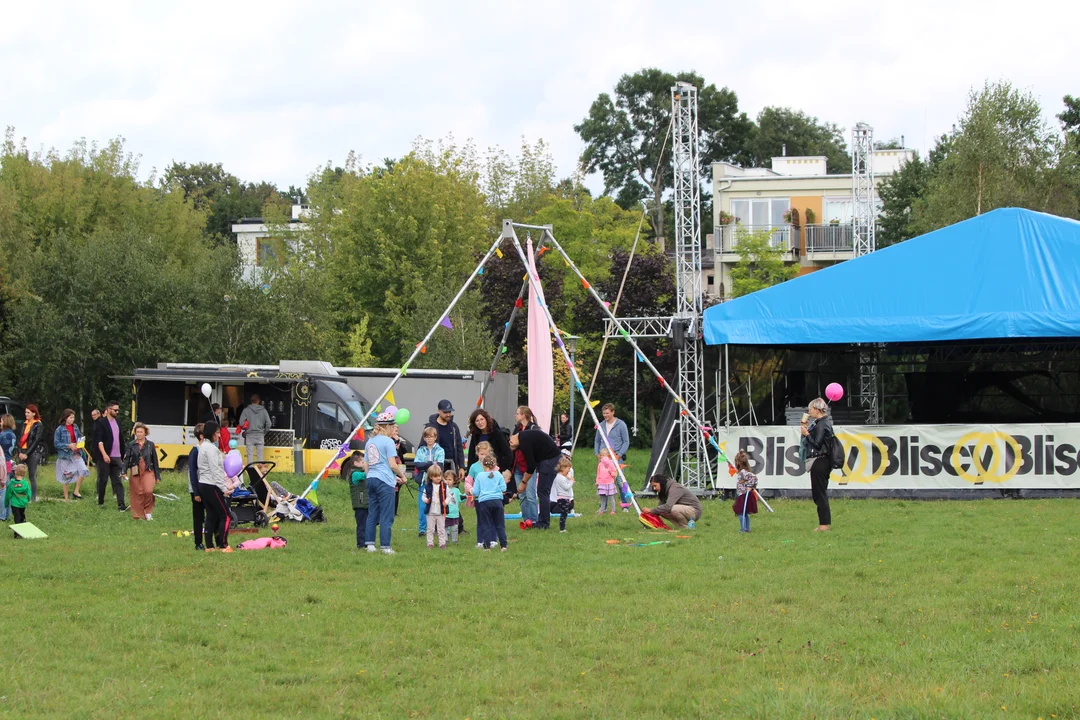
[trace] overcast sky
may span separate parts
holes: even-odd
[[[708,82],[733,89],[751,118],[766,105],[789,106],[849,128],[862,119],[874,126],[876,139],[906,136],[907,145],[924,151],[931,138],[949,129],[964,108],[969,89],[989,79],[1006,79],[1036,94],[1051,120],[1066,93],[1080,95],[1080,63],[1076,55],[1080,3],[1070,0],[1027,3],[961,0],[742,2],[685,0],[681,2],[357,2],[97,2],[0,4],[0,125],[13,126],[31,147],[67,148],[80,137],[99,142],[120,135],[141,159],[142,176],[175,160],[220,162],[241,179],[300,185],[321,163],[341,163],[352,149],[367,163],[405,154],[416,137],[471,139],[482,149],[495,144],[514,151],[522,139],[549,141],[561,176],[572,173],[583,145],[573,129],[600,92],[610,91],[620,76],[652,65],[671,72],[694,69]]]

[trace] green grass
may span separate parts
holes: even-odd
[[[411,498],[403,498],[393,557],[356,552],[347,490],[338,480],[319,492],[330,522],[320,525],[283,525],[288,549],[227,555],[194,553],[191,541],[160,533],[190,527],[185,478],[169,473],[162,487],[184,499],[158,503],[154,523],[139,523],[90,499],[65,505],[47,467],[41,483],[49,500],[30,507],[29,519],[51,535],[46,541],[0,540],[0,597],[4,604],[0,717],[188,717],[276,715],[311,717],[567,717],[898,718],[1077,717],[1080,712],[1077,504],[1074,500],[948,502],[834,501],[834,532],[814,534],[815,510],[809,501],[775,501],[775,513],[755,516],[752,535],[740,535],[728,502],[709,502],[693,538],[651,547],[611,546],[605,540],[654,541],[630,514],[597,519],[589,462],[579,462],[578,505],[587,514],[566,533],[510,530],[508,554],[477,552],[473,535],[445,552],[428,551],[415,536]],[[643,473],[645,457],[634,455],[633,467]],[[299,490],[302,479],[284,478],[285,485]]]

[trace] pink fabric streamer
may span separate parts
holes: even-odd
[[[272,537],[264,537],[246,541],[237,546],[241,550],[273,549],[285,547],[288,543],[285,539],[278,536]]]
[[[530,284],[528,315],[528,403],[535,416],[538,427],[543,430],[550,431],[554,393],[554,377],[551,332],[543,306],[546,302],[538,278],[533,247],[530,239],[527,244],[529,265],[528,270],[533,280]]]

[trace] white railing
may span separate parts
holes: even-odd
[[[803,226],[803,234],[807,256],[816,253],[836,253],[853,252],[854,246],[853,228],[851,223],[842,223],[838,224],[810,225]]]
[[[781,248],[786,252],[790,252],[792,247],[792,225],[754,225],[730,224],[715,228],[714,237],[718,237],[717,248],[720,253],[739,253],[738,246],[741,237],[747,234],[762,232],[770,232],[770,245],[775,248]]]

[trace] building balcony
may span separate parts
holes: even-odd
[[[807,225],[802,228],[805,245],[805,251],[808,257],[819,256],[823,254],[851,257],[854,251],[854,236],[852,223],[843,223],[841,224]]]
[[[783,249],[786,259],[793,259],[794,255],[792,248],[798,246],[797,231],[793,231],[792,225],[754,225],[730,224],[715,228],[714,235],[716,239],[717,254],[736,258],[741,254],[738,248],[741,238],[747,234],[763,232],[770,233],[770,246]],[[730,257],[724,259],[730,261]]]

